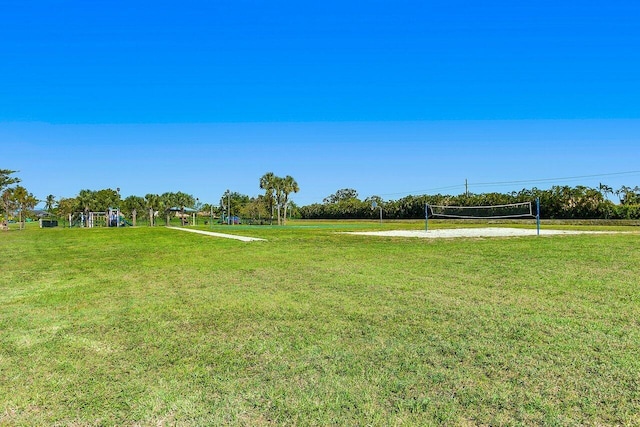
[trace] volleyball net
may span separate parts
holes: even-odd
[[[536,219],[537,232],[539,235],[540,225],[540,211],[539,198],[534,202],[529,202],[484,206],[459,206],[437,205],[425,204],[425,229],[428,230],[428,222],[429,218],[438,219],[518,219],[529,218]]]
[[[436,218],[465,219],[498,219],[521,218],[535,218],[535,214],[533,208],[533,204],[529,202],[510,204],[486,206],[446,206],[428,205],[431,217]]]

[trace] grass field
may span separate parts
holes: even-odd
[[[383,224],[359,222],[325,223],[293,223],[286,227],[217,226],[214,230],[264,238],[268,241],[247,243],[158,228],[13,230],[0,235],[0,425],[556,425],[640,425],[640,234],[575,235],[554,237],[427,240],[346,235],[335,231],[421,227],[421,223]]]

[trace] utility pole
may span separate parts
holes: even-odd
[[[377,204],[378,203],[374,200],[372,203],[372,210],[375,210],[377,206],[378,207],[380,211],[380,224],[382,224],[383,213],[382,210],[382,206]]]
[[[468,187],[468,181],[469,180],[465,179],[465,196],[467,197],[469,196]]]
[[[120,227],[120,189],[119,186],[116,190],[117,192],[118,202],[118,206],[116,209],[116,227]]]

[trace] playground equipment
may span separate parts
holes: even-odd
[[[132,226],[132,223],[122,216],[119,209],[110,208],[105,212],[81,212],[71,213],[68,215],[69,227],[85,227],[89,228],[98,227],[115,227]]]
[[[241,219],[237,216],[228,216],[223,214],[219,220],[218,223],[220,224],[237,225],[242,223]]]
[[[108,217],[109,221],[107,226],[111,227],[115,227],[132,226],[132,223],[128,221],[121,215],[121,211],[117,208],[109,208],[108,213]]]

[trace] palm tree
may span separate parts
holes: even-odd
[[[142,213],[145,206],[145,199],[141,197],[132,195],[124,199],[121,204],[126,215],[130,216],[132,218],[132,222],[134,226],[136,225],[137,215],[139,209]]]
[[[277,224],[281,226],[281,209],[284,203],[284,179],[280,177],[275,176],[273,182],[277,215]]]
[[[599,190],[605,199],[606,198],[608,194],[612,194],[614,193],[613,188],[607,185],[600,183],[599,186]]]
[[[296,193],[300,190],[298,184],[293,177],[287,175],[282,182],[282,189],[284,197],[284,220],[283,224],[286,224],[287,213],[288,197],[291,192]]]
[[[164,210],[166,221],[166,226],[170,226],[170,217],[171,209],[178,204],[177,201],[176,193],[166,192],[160,195],[160,200]]]
[[[82,189],[79,193],[76,199],[80,207],[84,213],[84,225],[88,227],[89,223],[89,214],[95,202],[95,192],[87,189]]]
[[[275,182],[277,177],[272,172],[268,172],[260,178],[260,188],[265,190],[265,200],[271,213],[271,224],[273,219],[273,207],[275,199]]]
[[[50,194],[50,195],[47,196],[45,200],[45,209],[50,213],[52,212],[54,204],[55,204],[55,196],[54,196]]]
[[[155,212],[160,210],[160,195],[150,193],[145,195],[144,200],[145,198],[145,206],[149,211],[149,225],[152,226],[154,225],[154,220]]]
[[[177,192],[175,195],[175,200],[178,207],[179,205],[181,212],[181,224],[185,225],[184,224],[185,207],[192,206],[195,204],[195,199],[191,195],[181,192]]]
[[[624,184],[621,188],[616,191],[616,195],[619,197],[620,201],[621,204],[624,205],[628,204],[629,200],[629,194],[631,193],[632,189],[629,187],[625,185]]]

